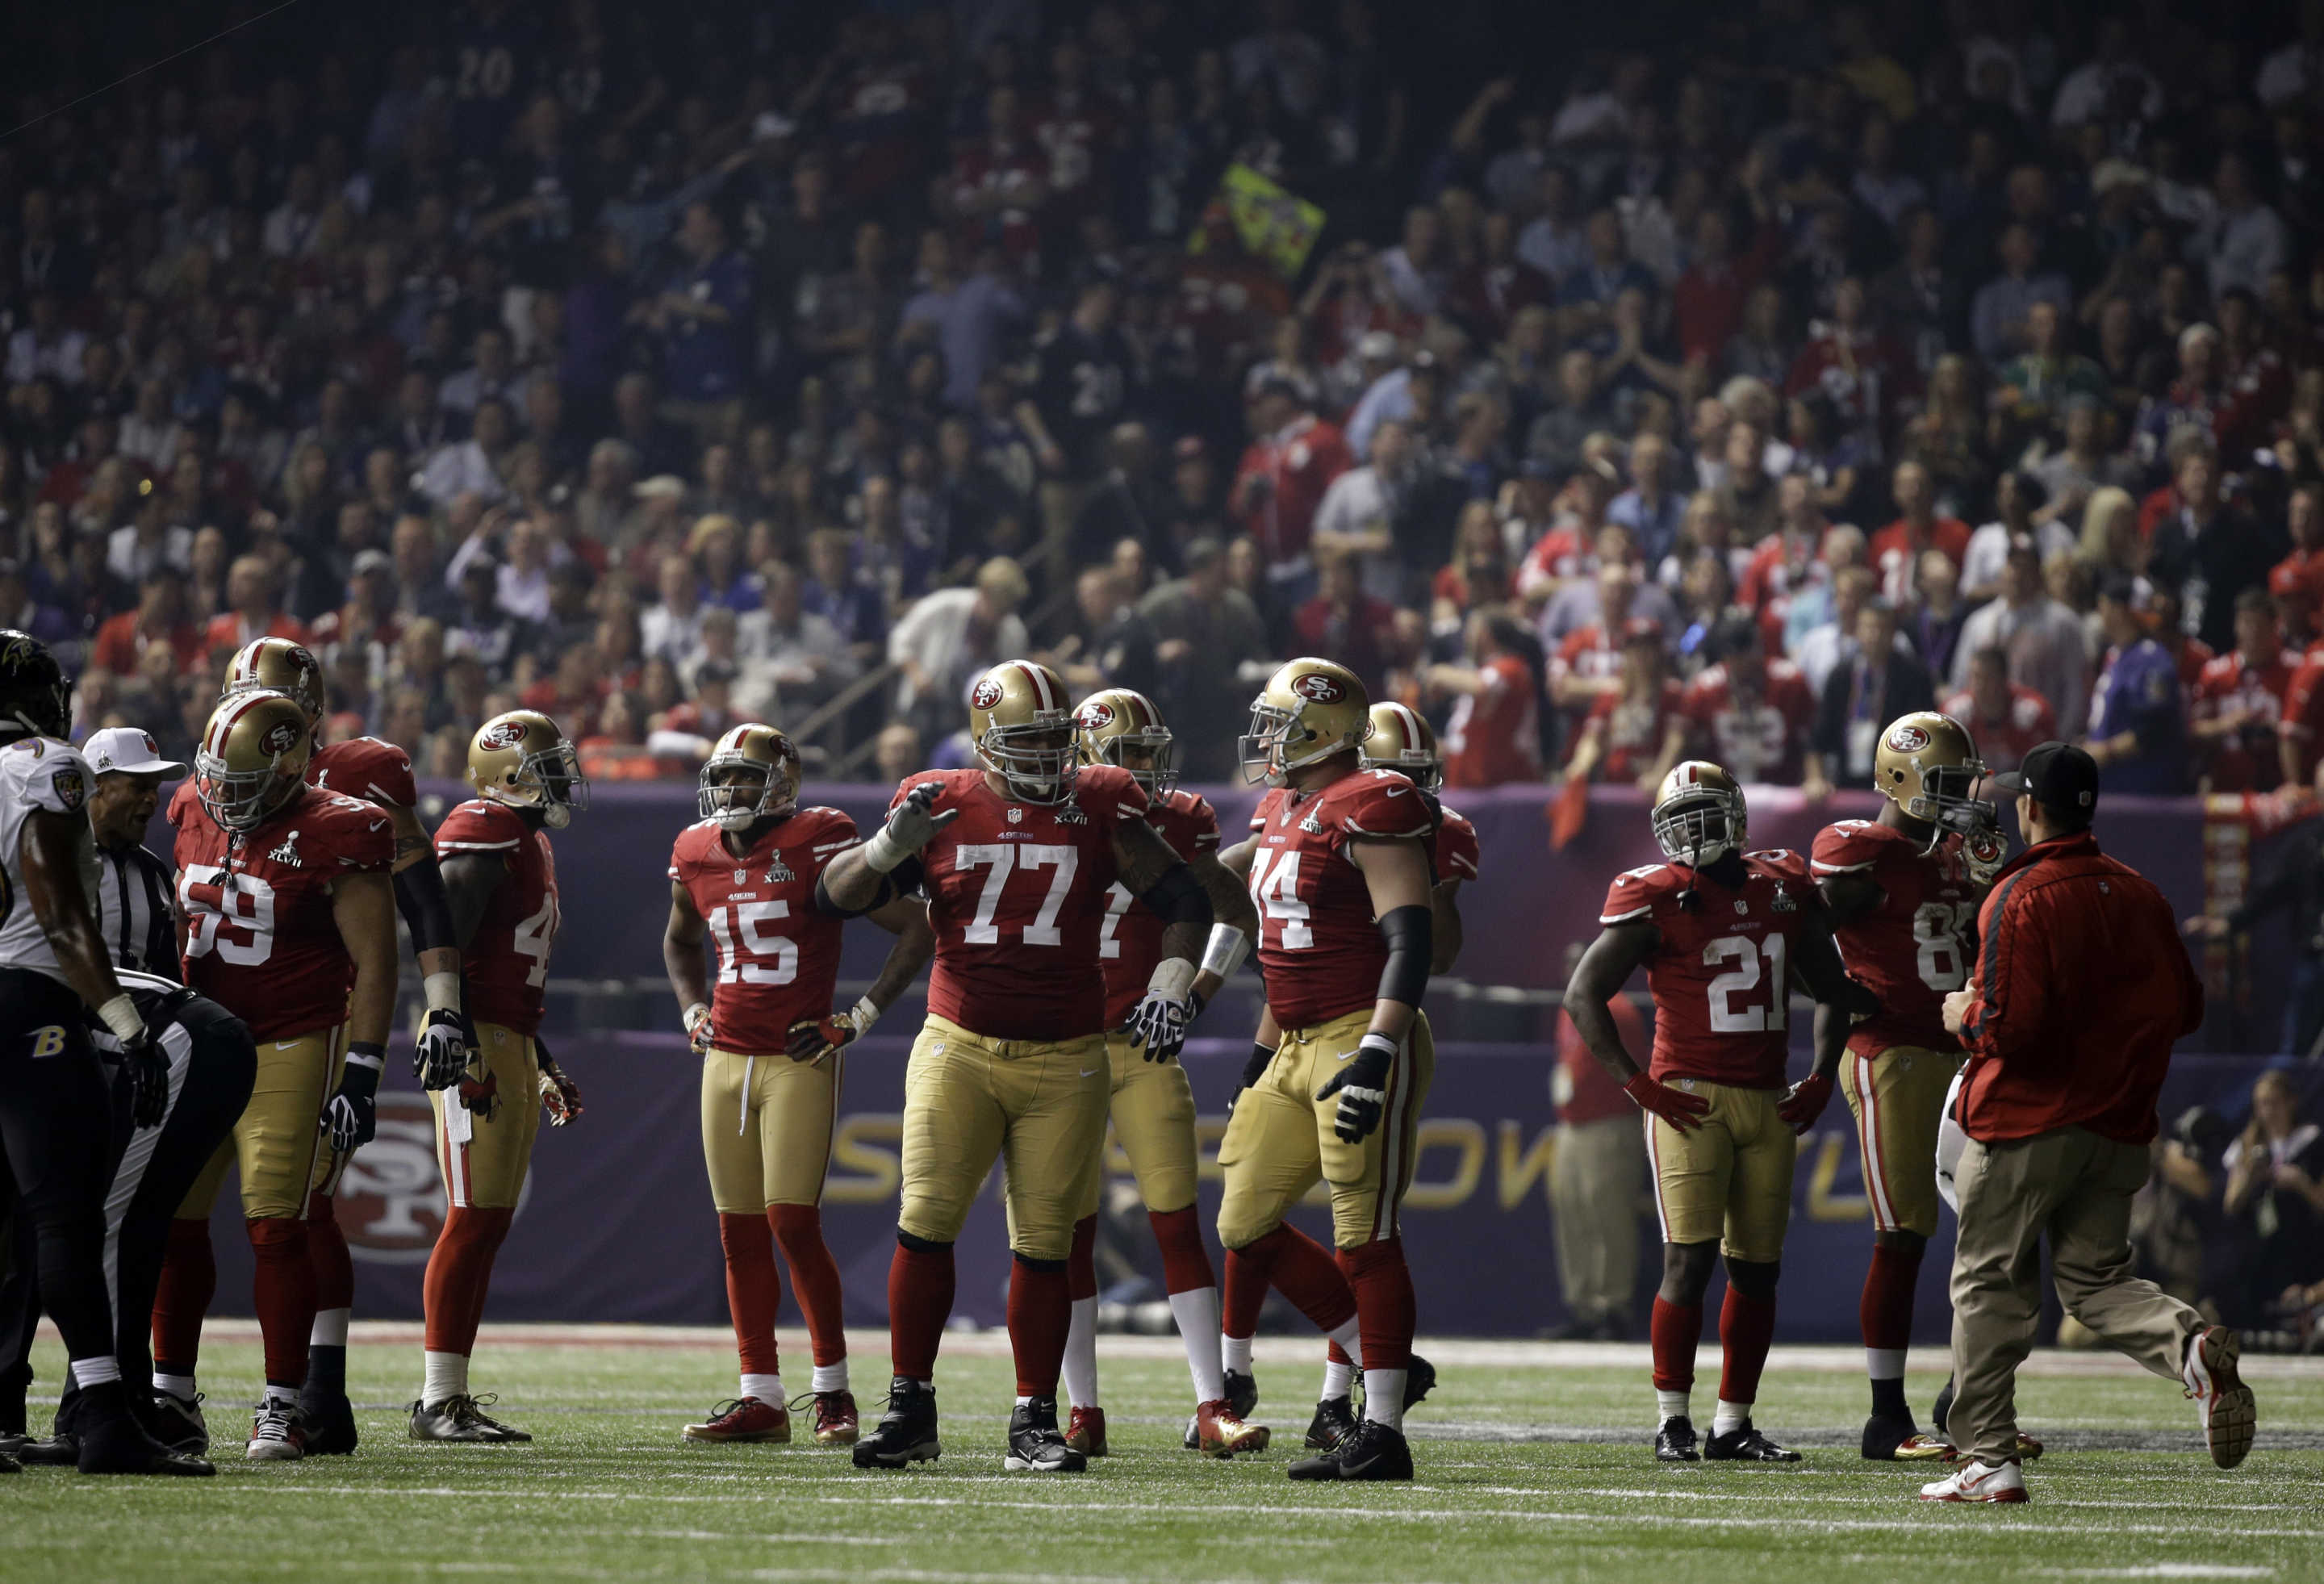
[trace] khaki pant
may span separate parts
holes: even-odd
[[[1113,1137],[1127,1157],[1147,1211],[1157,1213],[1174,1212],[1193,1204],[1196,1197],[1197,1161],[1194,1137],[1195,1107],[1186,1073],[1178,1062],[1149,1062],[1128,1037],[1109,1033],[1105,1041],[1112,1076],[1109,1109]],[[1099,1170],[1091,1174],[1088,1193],[1081,1212],[1084,1218],[1098,1211],[1104,1176],[1102,1143]]]
[[[1642,1133],[1631,1118],[1619,1116],[1557,1127],[1550,1185],[1555,1257],[1565,1304],[1576,1321],[1591,1323],[1626,1319],[1631,1312],[1638,1271],[1638,1218],[1647,1167]]]
[[[1033,1259],[1065,1260],[1070,1254],[1073,1225],[1091,1195],[1090,1182],[1098,1170],[1111,1079],[1104,1036],[1096,1033],[1065,1042],[989,1039],[932,1014],[914,1045],[907,1068],[899,1228],[915,1237],[944,1244],[954,1241],[996,1157],[1005,1162],[1004,1187],[1013,1251]]]
[[[1433,1038],[1425,1013],[1416,1016],[1388,1078],[1381,1125],[1360,1145],[1344,1142],[1333,1131],[1339,1097],[1314,1098],[1358,1051],[1374,1013],[1369,1006],[1314,1027],[1286,1030],[1270,1065],[1236,1103],[1218,1156],[1226,1180],[1217,1229],[1225,1248],[1240,1249],[1270,1231],[1319,1179],[1329,1183],[1336,1248],[1351,1248],[1399,1235],[1399,1202],[1411,1183],[1419,1118],[1434,1071]]]
[[[244,1219],[304,1219],[310,1187],[333,1188],[343,1160],[331,1150],[320,1125],[324,1108],[337,1086],[344,1057],[344,1027],[322,1030],[288,1041],[262,1040],[257,1043],[255,1083],[243,1115],[199,1175],[177,1212],[178,1219],[206,1220],[215,1205],[228,1165],[237,1165]]]
[[[1956,1445],[1990,1467],[2015,1456],[2015,1370],[2032,1348],[2041,1305],[2041,1241],[2047,1235],[2055,1285],[2069,1316],[2159,1377],[2178,1380],[2186,1338],[2204,1325],[2200,1312],[2134,1275],[2128,1232],[2132,1198],[2148,1176],[2148,1147],[2109,1140],[2076,1127],[2026,1138],[1987,1145],[1970,1140],[1955,1172],[1960,1217],[1950,1293],[1955,1312],[1951,1348],[1957,1390],[1946,1431]]]
[[[842,1088],[844,1054],[810,1064],[782,1054],[745,1055],[714,1048],[704,1056],[700,1093],[700,1118],[704,1152],[715,1207],[723,1214],[758,1216],[773,1204],[816,1205],[823,1189]]]
[[[539,1069],[532,1039],[497,1024],[480,1022],[475,1026],[485,1071],[496,1080],[498,1103],[491,1119],[469,1110],[460,1101],[458,1087],[429,1092],[436,1120],[437,1150],[448,1204],[454,1208],[514,1209],[519,1202],[540,1126]]]
[[[1898,1045],[1868,1057],[1851,1052],[1843,1055],[1840,1068],[1840,1087],[1857,1123],[1864,1183],[1876,1231],[1906,1230],[1928,1239],[1937,1229],[1939,1202],[1935,1179],[1936,1140],[1947,1091],[1964,1058],[1955,1053]]]
[[[1650,1112],[1643,1119],[1654,1174],[1664,1242],[1689,1246],[1719,1239],[1725,1258],[1768,1264],[1780,1260],[1790,1212],[1797,1138],[1775,1111],[1783,1091],[1729,1086],[1693,1078],[1677,1078],[1673,1086],[1697,1095],[1710,1105],[1699,1127],[1683,1134]]]

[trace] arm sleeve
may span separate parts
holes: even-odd
[[[438,949],[458,949],[458,936],[452,917],[448,893],[435,855],[429,854],[392,875],[392,884],[398,908],[409,930],[415,954]]]

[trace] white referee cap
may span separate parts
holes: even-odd
[[[159,774],[169,779],[181,778],[188,773],[186,764],[163,759],[154,736],[136,727],[119,727],[93,732],[83,745],[82,753],[95,773]]]

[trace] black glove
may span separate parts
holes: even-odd
[[[1276,1054],[1276,1047],[1254,1040],[1252,1051],[1237,1082],[1237,1085],[1229,1101],[1229,1112],[1231,1116],[1240,1094],[1257,1082],[1263,1075]]]
[[[149,1027],[133,1041],[123,1042],[121,1048],[124,1073],[131,1087],[132,1116],[135,1128],[141,1130],[158,1127],[166,1116],[169,1101],[169,1060]]]
[[[351,1045],[339,1084],[325,1109],[320,1126],[329,1133],[334,1150],[349,1153],[372,1140],[375,1135],[376,1117],[375,1095],[383,1065],[383,1048],[375,1044],[361,1043]]]
[[[1360,1144],[1380,1127],[1386,1086],[1396,1053],[1396,1042],[1381,1033],[1367,1032],[1357,1051],[1314,1098],[1319,1101],[1338,1093],[1339,1099],[1333,1131],[1343,1142]]]
[[[413,1073],[426,1091],[441,1091],[454,1085],[479,1046],[473,1026],[464,1010],[440,1008],[427,1010],[418,1036],[413,1056]]]

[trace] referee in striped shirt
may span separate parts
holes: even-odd
[[[122,1101],[106,1211],[107,1293],[113,1303],[123,1377],[130,1385],[133,1409],[152,1435],[176,1450],[199,1454],[208,1445],[207,1429],[189,1382],[180,1393],[156,1377],[150,1392],[141,1388],[150,1370],[150,1321],[175,1213],[248,1104],[255,1075],[255,1048],[241,1020],[180,986],[171,868],[141,844],[165,782],[183,778],[187,766],[163,758],[153,737],[134,727],[92,732],[82,750],[95,778],[87,805],[101,867],[97,909],[104,939],[123,982],[169,1060],[170,1101],[161,1128],[134,1132]],[[29,1264],[22,1264],[0,1286],[0,1450],[14,1441],[22,1461],[72,1465],[78,1457],[74,1391],[69,1384],[51,1438],[31,1441],[23,1421],[31,1336],[38,1311]],[[108,1035],[96,1034],[100,1053],[118,1048]]]

